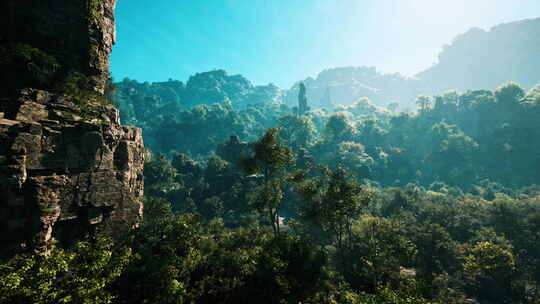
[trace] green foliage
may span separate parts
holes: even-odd
[[[432,103],[431,98],[427,96],[422,95],[417,98],[416,103],[418,108],[421,113],[427,112],[431,109],[432,105]]]
[[[16,43],[18,44],[8,44],[0,47],[0,69],[3,71],[0,80],[5,88],[10,89],[29,87],[43,88],[51,84],[55,80],[56,74],[60,68],[58,61],[53,57],[38,49],[26,44]]]
[[[110,240],[100,238],[95,245],[87,242],[81,242],[76,244],[72,251],[68,251],[58,248],[54,248],[49,255],[41,256],[17,257],[4,264],[0,264],[0,302],[5,303],[113,303],[115,296],[108,290],[125,269],[131,258],[131,248],[113,248]]]
[[[387,287],[380,286],[374,294],[363,294],[359,295],[357,299],[355,299],[354,303],[371,304],[429,304],[444,303],[437,300],[431,300],[424,298],[420,295],[417,287],[409,283],[408,285],[412,285],[414,286],[405,286],[405,288],[399,289],[394,289]],[[456,301],[455,303],[460,303]]]
[[[332,240],[331,243],[337,246],[339,250],[343,250],[347,241],[351,241],[352,235],[352,226],[360,214],[361,210],[367,206],[371,199],[369,194],[342,169],[338,168],[334,172],[324,168],[321,176],[312,179],[308,179],[298,184],[297,189],[303,200],[303,204],[301,207],[300,215],[302,220],[312,232],[310,236],[324,245],[326,240]]]
[[[279,129],[269,129],[259,140],[251,144],[252,156],[242,159],[242,164],[244,171],[248,174],[261,174],[263,179],[263,184],[253,191],[249,196],[250,204],[262,214],[264,218],[270,222],[276,237],[280,231],[280,226],[279,211],[283,197],[282,188],[285,170],[294,163],[294,156],[290,149],[283,145],[279,139]]]
[[[250,206],[259,212],[263,218],[271,224],[276,234],[279,232],[280,221],[279,216],[279,210],[281,206],[283,195],[282,187],[283,185],[282,181],[278,179],[272,179],[262,185],[257,187],[251,192],[247,196]]]
[[[143,221],[145,226],[151,226],[158,222],[167,220],[174,215],[171,207],[171,203],[162,198],[153,196],[146,196],[144,200],[144,216]]]
[[[229,228],[254,225],[254,210],[261,216],[261,224],[274,224],[274,237],[292,234],[317,246],[315,251],[329,255],[328,271],[325,275],[325,285],[319,285],[307,300],[317,303],[377,301],[414,301],[430,303],[465,303],[467,298],[486,299],[497,302],[486,294],[497,280],[501,290],[498,297],[532,304],[537,297],[535,276],[540,273],[536,267],[540,254],[535,245],[539,238],[531,231],[537,231],[540,209],[537,198],[540,193],[534,186],[518,191],[487,180],[479,181],[468,194],[451,184],[465,185],[472,183],[467,171],[443,178],[451,183],[431,182],[428,189],[411,184],[401,189],[372,188],[366,184],[377,185],[365,180],[365,185],[359,184],[358,179],[340,170],[319,169],[318,160],[336,167],[343,165],[373,178],[379,165],[384,164],[385,168],[411,166],[397,156],[423,157],[422,174],[416,173],[415,179],[426,182],[440,177],[440,172],[461,166],[460,161],[475,162],[483,142],[467,136],[455,125],[435,120],[441,109],[471,96],[448,92],[423,114],[363,119],[352,123],[346,121],[357,119],[353,114],[341,114],[340,121],[354,129],[351,142],[324,139],[299,150],[298,160],[309,158],[310,166],[297,166],[304,169],[290,174],[292,153],[280,139],[278,130],[270,130],[258,140],[248,145],[233,136],[217,150],[227,161],[215,155],[205,162],[196,162],[181,154],[173,156],[174,173],[168,178],[150,178],[151,184],[167,183],[155,189],[172,189],[153,194],[171,200],[176,211],[196,210],[204,219],[222,221]],[[500,284],[505,280],[485,270],[472,249],[480,242],[490,242],[513,256],[513,266],[505,286]],[[400,128],[401,132],[423,131],[432,142],[417,142],[414,153],[392,148],[387,153],[371,146],[364,146],[359,139],[372,145],[388,140],[408,146],[393,128]],[[172,167],[166,159],[161,158],[164,168],[149,166],[164,174]],[[249,175],[242,174],[234,164],[243,153],[242,166]],[[285,287],[280,283],[271,288],[281,295]],[[486,93],[479,93],[477,99],[484,103]],[[428,174],[427,165],[435,167],[433,173]],[[412,281],[410,290],[401,287]],[[329,150],[323,158],[323,148]]]
[[[59,65],[57,59],[27,44],[13,44],[0,47],[1,82],[11,91],[24,86],[49,89],[75,103],[84,119],[98,118],[92,104],[105,105],[114,98],[125,123],[143,127],[147,145],[159,154],[145,164],[145,210],[142,224],[121,240],[122,247],[105,238],[79,242],[72,248],[53,248],[47,255],[20,255],[0,263],[0,303],[427,303],[540,303],[540,196],[538,167],[540,96],[539,85],[527,92],[516,83],[507,83],[492,91],[451,91],[435,96],[420,95],[416,99],[418,112],[396,113],[399,98],[401,105],[412,106],[419,92],[469,86],[470,69],[452,66],[454,59],[468,54],[462,46],[476,35],[488,37],[479,29],[457,38],[443,53],[440,63],[417,77],[433,79],[434,88],[426,87],[421,79],[406,79],[399,75],[384,75],[371,68],[343,68],[324,71],[316,78],[297,83],[284,97],[285,104],[298,105],[294,110],[281,103],[281,91],[273,85],[255,86],[244,77],[217,70],[194,75],[185,83],[173,80],[149,84],[126,79],[114,86],[110,78],[104,95],[94,92],[95,80],[81,73]],[[102,17],[102,3],[97,0],[86,1],[90,24]],[[535,66],[522,66],[514,57],[496,60],[515,64],[519,74],[536,75]],[[483,82],[488,89],[501,82],[496,71]],[[469,67],[494,65],[470,55]],[[511,47],[522,44],[536,45],[538,41],[526,35]],[[308,108],[308,94],[313,107],[320,99],[323,110]],[[388,104],[390,112],[374,104]],[[52,211],[51,206],[43,206],[42,212]],[[439,81],[446,74],[448,83]]]
[[[341,271],[347,281],[354,289],[375,292],[380,285],[387,284],[394,286],[399,286],[404,277],[401,273],[403,266],[410,266],[413,259],[416,253],[416,248],[412,241],[408,239],[404,233],[403,228],[397,221],[381,218],[371,217],[365,216],[355,223],[349,246],[344,249],[343,258],[345,262],[341,268]]]
[[[175,182],[176,171],[171,165],[169,160],[165,159],[163,155],[159,154],[156,160],[148,160],[144,167],[145,184],[145,188],[146,192],[150,195],[156,196],[161,192],[166,192],[174,189],[179,186]]]
[[[350,141],[355,136],[355,132],[354,122],[350,122],[347,112],[339,112],[328,117],[328,121],[325,126],[324,133],[325,139],[330,142],[337,142]]]
[[[79,72],[72,71],[64,79],[57,84],[55,90],[61,94],[65,94],[71,97],[75,103],[84,112],[89,101],[93,101],[102,104],[109,104],[110,102],[106,95],[101,94],[95,91],[93,85],[93,80],[89,77]],[[111,87],[109,83],[109,90]]]
[[[182,103],[182,93],[186,89],[181,82],[175,81],[153,84],[141,84],[126,80],[119,84],[118,100],[124,121],[143,127],[146,142],[152,150],[165,153],[180,152],[198,160],[208,159],[220,144],[233,135],[241,142],[252,141],[262,136],[267,129],[280,127],[280,140],[297,154],[303,149],[320,163],[333,167],[341,165],[359,176],[384,186],[404,186],[412,182],[426,187],[435,182],[442,182],[452,187],[457,187],[470,192],[485,179],[515,188],[535,183],[539,177],[536,154],[540,146],[535,142],[526,139],[540,136],[537,129],[539,108],[534,88],[526,94],[516,83],[505,84],[493,92],[485,90],[459,92],[451,90],[437,96],[418,96],[419,111],[415,113],[392,113],[374,105],[368,98],[358,98],[351,105],[337,106],[335,114],[322,110],[310,110],[299,116],[286,106],[268,102],[238,108],[233,100],[210,106],[206,103],[189,105]],[[226,85],[227,81],[211,73],[195,77],[189,89],[207,93],[203,88],[207,85],[212,88]],[[242,86],[231,85],[229,94],[240,91]],[[228,155],[226,160],[234,163],[234,156]],[[359,74],[369,74],[369,71],[354,71]],[[299,91],[295,91],[295,104]],[[311,87],[306,81],[306,91]],[[337,103],[347,103],[334,98]]]
[[[305,170],[288,172],[289,167],[274,163],[282,158],[268,151],[285,151],[276,134],[272,132],[250,146],[261,145],[247,157],[261,156],[253,162],[259,175],[247,176],[237,167],[215,155],[206,162],[196,162],[181,154],[174,154],[171,161],[159,156],[148,163],[145,172],[148,192],[145,201],[144,222],[122,241],[128,248],[115,248],[110,242],[82,243],[69,250],[54,249],[48,257],[13,258],[0,267],[0,300],[9,303],[55,303],[59,302],[104,303],[468,303],[475,300],[492,303],[536,303],[540,295],[537,282],[539,253],[537,248],[540,207],[540,190],[535,187],[512,191],[494,183],[485,182],[472,194],[464,194],[443,183],[433,183],[428,190],[416,185],[403,188],[377,188],[359,184],[355,178],[340,169],[330,170],[315,164]],[[286,221],[279,233],[272,233],[264,226],[276,219],[277,207]],[[254,206],[263,212],[275,208],[271,217],[263,216],[260,223],[254,220]],[[266,183],[263,175],[265,165],[273,167]],[[487,189],[495,193],[492,201],[484,200]]]
[[[249,174],[263,174],[265,181],[277,176],[284,170],[294,163],[294,156],[290,149],[283,145],[279,140],[279,129],[269,129],[257,142],[252,143],[251,147],[254,155],[243,160],[245,170]]]
[[[171,217],[158,223],[143,227],[135,237],[135,247],[140,257],[132,263],[128,271],[124,273],[120,287],[122,298],[128,302],[177,303],[243,303],[254,301],[262,303],[297,302],[303,301],[313,294],[325,276],[324,267],[328,260],[310,244],[300,239],[284,235],[280,238],[274,238],[262,229],[249,227],[230,231],[218,222],[203,223],[193,215],[184,215]],[[159,253],[159,259],[155,258],[155,253]]]
[[[91,22],[94,22],[102,17],[102,5],[100,1],[98,0],[89,0],[87,1],[88,5],[88,10],[89,12],[88,17]]]
[[[426,293],[432,295],[435,291],[432,289],[437,287],[433,286],[437,277],[445,273],[455,274],[459,267],[459,263],[461,256],[458,244],[454,241],[446,230],[438,224],[424,223],[410,228],[410,238],[415,245],[417,250],[414,265],[417,270],[417,278],[426,284]]]
[[[527,102],[533,105],[536,105],[540,103],[540,84],[537,84],[536,86],[532,88],[528,93],[527,91],[526,98]]]
[[[301,147],[306,147],[311,144],[314,138],[316,130],[314,124],[310,118],[306,116],[292,115],[286,115],[279,118],[278,123],[280,131],[280,137],[283,141],[286,144],[296,151]]]
[[[218,126],[232,116],[248,118],[237,125],[251,128],[252,117],[263,120],[281,129],[271,129],[249,145],[241,137],[223,133],[215,154],[194,161],[185,154],[172,154],[172,163],[163,157],[148,164],[147,193],[161,198],[155,206],[165,206],[167,199],[176,213],[195,212],[204,220],[188,225],[199,225],[204,239],[219,240],[215,223],[233,235],[255,227],[266,237],[251,236],[250,250],[277,250],[280,238],[292,236],[313,246],[312,252],[327,256],[309,296],[301,296],[305,303],[464,303],[475,301],[533,303],[539,298],[540,252],[537,247],[540,218],[539,191],[535,185],[520,190],[519,186],[533,184],[538,173],[534,171],[536,145],[521,133],[534,134],[536,119],[535,90],[526,94],[516,84],[509,84],[496,91],[448,92],[439,96],[425,97],[429,102],[416,114],[392,114],[378,109],[365,100],[340,108],[341,112],[330,114],[323,111],[309,111],[303,117],[274,107],[250,108],[245,112],[225,107],[198,107],[189,111],[190,120],[201,120],[200,134],[218,134],[203,124],[215,118]],[[237,297],[238,286],[252,290],[275,302],[298,301],[286,280],[293,278],[284,271],[292,256],[275,251],[250,272],[242,271],[240,265],[226,270],[237,274],[235,284],[218,275],[226,283],[221,296],[224,302],[259,298],[248,291],[242,299]],[[195,266],[201,261],[219,269],[222,257],[218,261],[199,259],[203,254],[197,250],[196,258],[180,258],[162,262],[152,280],[158,282],[158,277],[180,261],[193,260],[193,265],[172,267],[179,272],[184,269],[209,283],[197,289],[182,276],[153,287],[158,295],[172,284],[178,289],[165,302],[175,299],[209,299],[203,290],[214,290],[216,277]],[[163,239],[163,221],[157,220],[158,225],[143,225],[160,243]],[[273,292],[260,291],[260,285],[243,284],[244,280],[265,283]],[[214,150],[197,138],[200,150],[210,152]],[[175,218],[165,209],[158,208],[164,219]],[[265,233],[264,225],[272,225],[274,234]],[[162,125],[168,130],[180,125],[175,123]],[[129,281],[138,281],[143,270]],[[215,248],[228,248],[223,242]],[[189,289],[200,291],[191,295]],[[492,244],[480,248],[481,243]],[[494,287],[501,292],[490,292]],[[245,254],[234,251],[232,255]]]
[[[467,285],[482,299],[493,301],[494,300],[500,301],[502,300],[511,301],[513,290],[511,283],[516,272],[516,261],[511,251],[491,242],[484,241],[476,243],[468,250],[468,254],[465,258],[463,268]]]
[[[523,89],[516,83],[511,82],[499,87],[495,91],[495,96],[499,103],[510,105],[519,103],[522,98],[524,97],[525,93]]]

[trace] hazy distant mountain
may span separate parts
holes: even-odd
[[[463,34],[456,37],[451,45],[445,45],[439,56],[439,62],[426,71],[420,72],[416,76],[426,82],[427,86],[440,90],[451,89],[455,88],[460,90],[473,89],[493,89],[508,81],[514,81],[526,88],[530,88],[540,81],[540,18],[525,20],[498,25],[487,31],[478,28],[474,28]]]
[[[372,67],[349,67],[335,68],[323,71],[315,79],[310,77],[302,81],[307,86],[307,94],[310,106],[331,108],[332,104],[347,105],[367,96],[374,104],[385,105],[393,101],[398,101],[402,107],[414,107],[417,94],[438,94],[450,89],[464,90],[485,89],[493,89],[512,80],[527,89],[540,82],[540,19],[524,20],[495,26],[488,31],[476,28],[456,37],[451,45],[445,45],[439,56],[439,61],[430,68],[417,74],[414,78],[408,78],[398,74],[381,74]],[[299,82],[285,93],[284,102],[291,105],[295,105]]]
[[[335,105],[347,105],[357,101],[363,97],[367,97],[374,103],[380,105],[384,105],[391,101],[400,101],[404,103],[408,100],[414,100],[421,88],[422,84],[420,81],[411,78],[407,78],[399,74],[382,74],[373,67],[340,67],[326,70],[320,73],[315,79],[310,77],[302,81],[307,86],[308,101],[310,106],[316,108],[326,108],[330,109]],[[296,105],[300,81],[285,93],[284,100],[285,104]]]

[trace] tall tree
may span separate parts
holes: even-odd
[[[282,188],[285,170],[294,163],[294,156],[290,149],[283,145],[279,139],[279,129],[269,129],[260,139],[253,143],[251,143],[252,155],[243,159],[242,162],[245,172],[249,174],[260,174],[263,180],[263,184],[253,191],[249,196],[249,200],[252,206],[258,210],[271,224],[275,235],[277,236],[280,230],[279,211],[281,205],[283,193]]]
[[[313,237],[323,242],[329,241],[339,249],[343,250],[345,246],[345,242],[351,239],[352,235],[352,227],[354,222],[360,214],[362,208],[366,207],[371,200],[371,196],[344,170],[341,168],[332,171],[327,168],[323,168],[320,176],[299,183],[297,189],[304,202],[301,211],[301,217],[311,231],[316,232]]]
[[[420,113],[425,113],[429,111],[432,107],[432,101],[430,97],[429,96],[421,95],[417,98],[416,102],[418,109]]]

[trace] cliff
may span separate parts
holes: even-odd
[[[66,246],[76,239],[87,237],[99,231],[106,231],[115,235],[138,225],[142,215],[144,148],[140,129],[121,125],[118,111],[107,102],[104,94],[109,72],[109,57],[115,38],[114,12],[115,0],[85,0],[59,1],[8,0],[2,2],[0,9],[7,18],[1,18],[0,47],[12,56],[0,63],[12,69],[13,74],[0,91],[0,234],[3,254],[24,249],[45,250],[56,242]],[[22,49],[51,58],[56,68],[47,78],[35,78],[35,70],[43,71],[42,65],[33,70],[24,68],[34,66],[17,62]],[[65,86],[66,79],[72,79],[74,74],[78,80]]]
[[[3,70],[7,69],[11,73],[2,73],[5,91],[9,89],[20,89],[26,86],[37,86],[41,89],[49,89],[55,87],[69,75],[75,72],[83,74],[89,78],[91,88],[103,94],[109,74],[109,57],[116,39],[114,12],[117,0],[49,0],[45,1],[35,0],[2,0],[0,4],[0,43],[4,50],[0,50],[7,62],[0,61],[0,66],[4,65]]]

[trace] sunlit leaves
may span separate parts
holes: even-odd
[[[43,303],[113,303],[114,295],[107,290],[111,285],[124,271],[131,258],[131,249],[125,248],[114,249],[110,240],[100,238],[96,244],[84,242],[77,243],[72,251],[66,251],[55,247],[48,256],[34,256],[15,258],[6,264],[0,265],[0,303]]]

